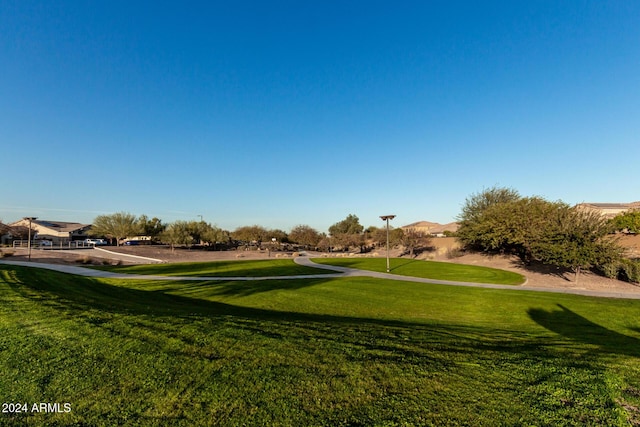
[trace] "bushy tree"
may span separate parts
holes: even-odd
[[[624,231],[635,234],[640,233],[640,210],[631,210],[623,213],[615,217],[611,220],[611,224],[614,229],[618,231]]]
[[[329,232],[331,239],[332,246],[341,246],[345,248],[358,246],[362,246],[364,242],[362,232],[363,234],[364,227],[359,222],[359,218],[351,213],[345,219],[334,224],[329,228]]]
[[[543,263],[570,268],[575,274],[576,283],[582,270],[614,263],[621,258],[622,250],[615,240],[609,234],[610,228],[608,222],[599,213],[582,211],[564,206],[559,208],[546,224],[542,234],[532,245],[532,252],[534,257]]]
[[[236,228],[232,233],[232,238],[239,241],[250,243],[255,242],[259,244],[263,242],[271,239],[269,232],[266,228],[258,225],[251,226],[244,226]]]
[[[466,199],[458,219],[462,226],[472,224],[480,220],[485,211],[491,207],[501,204],[508,203],[519,200],[521,197],[516,190],[508,188],[495,186],[478,193],[474,193]]]
[[[492,253],[516,253],[526,264],[534,260],[549,264],[570,268],[576,273],[576,281],[583,269],[604,265],[620,257],[620,249],[616,242],[607,236],[610,228],[607,222],[597,213],[589,213],[572,208],[561,202],[550,202],[539,197],[521,197],[512,190],[493,188],[483,193],[470,197],[463,209],[458,237],[465,247]]]
[[[116,239],[116,244],[119,245],[120,240],[126,237],[131,236],[139,235],[140,229],[135,215],[125,212],[119,212],[108,215],[100,215],[95,218],[92,225],[90,233],[97,236],[103,236]]]
[[[294,243],[302,245],[306,247],[315,247],[318,245],[322,238],[321,234],[313,228],[307,225],[297,225],[290,231],[289,236],[289,240]]]
[[[361,234],[365,228],[359,223],[359,219],[356,215],[350,214],[345,219],[334,224],[329,228],[329,232],[332,236],[336,236],[342,234]]]
[[[146,215],[142,214],[137,220],[137,226],[141,235],[149,236],[153,239],[157,238],[165,229],[166,225],[161,222],[163,221],[156,217],[149,219]]]
[[[178,220],[168,225],[165,230],[161,233],[160,238],[163,243],[168,243],[173,251],[177,245],[190,245],[195,241],[191,233],[192,229],[188,222]]]
[[[229,232],[218,227],[207,223],[201,232],[200,237],[203,242],[209,244],[214,245],[214,250],[217,243],[225,244],[229,242],[230,238]]]
[[[268,231],[268,241],[272,241],[274,240],[271,240],[275,238],[277,243],[288,243],[290,240],[288,235],[285,231],[278,229],[271,229],[269,230]]]
[[[370,226],[365,230],[365,234],[373,245],[378,246],[386,246],[387,236],[387,232],[386,227],[380,227]],[[403,240],[405,232],[400,228],[394,228],[390,226],[389,233],[389,241],[390,247],[394,247],[400,244],[404,244]]]
[[[401,242],[410,257],[412,257],[416,254],[418,254],[423,251],[430,246],[431,242],[431,236],[424,232],[409,228],[410,229],[405,230],[400,237]]]

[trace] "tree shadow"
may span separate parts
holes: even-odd
[[[532,320],[549,330],[570,339],[587,344],[598,346],[601,352],[638,357],[640,357],[640,339],[632,337],[613,331],[595,323],[559,304],[560,310],[549,311],[541,309],[529,309],[528,314]],[[635,328],[634,331],[640,331],[640,328]]]
[[[390,267],[390,271],[393,271],[411,264],[416,263],[424,263],[424,261],[415,259],[394,259],[394,260]]]
[[[533,273],[537,273],[556,277],[564,280],[568,282],[573,282],[575,273],[569,268],[547,265],[534,261],[527,263],[518,258],[513,258],[510,262],[513,267],[521,268]]]
[[[127,316],[127,324],[134,324],[155,332],[139,339],[153,341],[156,334],[170,334],[175,324],[205,321],[207,329],[235,327],[275,339],[332,342],[352,348],[349,357],[356,359],[373,359],[405,364],[420,359],[445,369],[451,369],[468,355],[478,354],[478,350],[508,354],[516,358],[524,357],[540,359],[555,357],[540,350],[547,342],[526,333],[490,328],[422,321],[383,319],[247,307],[204,299],[196,293],[198,286],[211,283],[157,283],[141,284],[137,287],[113,285],[101,279],[72,275],[23,267],[10,267],[12,280],[4,280],[14,291],[23,297],[85,321],[97,327],[110,328],[109,321],[114,315]],[[301,287],[321,283],[323,279],[314,280],[281,281],[289,286]],[[188,344],[189,336],[175,337]],[[182,286],[178,295],[171,293],[178,291],[178,286]],[[240,285],[255,286],[251,282]]]
[[[306,266],[296,264],[291,260],[278,260],[240,261],[221,261],[190,263],[158,264],[139,266],[99,266],[95,269],[111,271],[118,273],[195,277],[265,277],[299,275],[332,274],[325,269]]]

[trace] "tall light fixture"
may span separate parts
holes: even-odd
[[[386,272],[390,272],[389,248],[389,220],[390,220],[394,219],[396,215],[384,215],[379,217],[384,221],[386,221],[386,240],[387,238],[386,247]]]
[[[25,217],[22,219],[30,221],[29,222],[28,235],[28,259],[30,262],[31,258],[31,231],[32,221],[34,221],[38,218],[36,217]]]

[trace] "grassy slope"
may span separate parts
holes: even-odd
[[[260,277],[295,275],[328,274],[333,272],[323,269],[300,266],[290,259],[280,259],[278,260],[253,260],[201,262],[158,264],[152,264],[125,266],[102,266],[94,268],[122,273],[153,275],[182,276],[206,276],[237,277],[241,276]]]
[[[443,262],[416,260],[395,258],[390,260],[390,273],[411,276],[441,280],[516,285],[524,283],[525,279],[521,274],[493,268]],[[382,258],[318,258],[312,260],[317,263],[382,272],[386,272],[386,259]]]
[[[259,282],[189,283],[101,280],[0,265],[0,391],[3,402],[70,402],[74,410],[69,414],[33,414],[26,416],[0,416],[1,425],[12,425],[19,421],[36,425],[84,423],[94,425],[536,425],[624,425],[627,415],[620,404],[632,407],[640,405],[640,332],[637,319],[639,301],[596,299],[563,295],[501,291],[415,284],[362,278]]]

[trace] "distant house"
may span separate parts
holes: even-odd
[[[421,221],[403,226],[401,228],[406,231],[411,231],[418,232],[438,237],[443,237],[445,230],[453,233],[457,231],[459,227],[459,224],[455,222],[442,225],[442,224],[425,221]]]
[[[10,241],[12,237],[10,231],[10,227],[7,225],[0,222],[0,244],[3,245],[10,243]]]
[[[87,231],[91,228],[91,224],[85,224],[70,222],[53,221],[43,220],[31,220],[31,227],[34,239],[45,240],[50,240],[54,243],[64,243],[76,240],[84,240],[87,236]],[[29,227],[29,220],[22,219],[11,224],[10,227]]]
[[[629,210],[640,209],[640,201],[629,203],[583,203],[576,205],[577,209],[586,211],[591,212],[596,212],[606,218],[612,218],[616,216]]]

